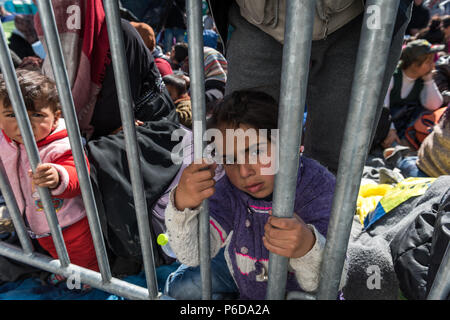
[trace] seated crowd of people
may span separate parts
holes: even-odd
[[[230,18],[240,22],[228,26],[219,14],[213,17],[211,7],[204,11],[204,45],[203,49],[204,83],[193,83],[190,78],[189,47],[185,18],[185,1],[177,0],[168,9],[166,18],[152,26],[143,17],[149,15],[132,13],[121,4],[121,21],[142,174],[156,267],[170,266],[172,272],[157,285],[164,294],[176,299],[202,299],[199,253],[198,224],[203,202],[208,201],[210,220],[213,299],[265,299],[270,252],[289,258],[286,291],[317,292],[336,182],[337,166],[342,137],[334,137],[333,150],[326,153],[315,142],[326,138],[326,128],[318,129],[322,123],[335,123],[340,133],[348,106],[343,106],[334,114],[307,100],[304,117],[306,139],[300,148],[293,217],[282,218],[271,215],[276,172],[276,135],[264,135],[261,129],[277,131],[279,114],[279,85],[236,86],[239,70],[237,59],[249,66],[254,59],[235,43],[226,41],[234,31],[235,39],[245,39],[246,29],[261,33],[272,47],[265,67],[271,68],[271,59],[281,52],[281,41],[260,26],[256,28],[236,1],[211,1],[212,7],[230,10]],[[27,231],[37,251],[58,259],[37,187],[49,189],[71,262],[87,269],[99,271],[98,265],[66,124],[38,12],[8,12],[2,5],[0,17],[13,26],[8,38],[9,48],[41,161],[32,171],[4,77],[0,74],[0,160],[10,183]],[[104,8],[101,0],[53,0],[53,6],[74,105],[112,273],[118,279],[143,271],[143,261],[118,95],[112,62]],[[367,149],[368,161],[379,156],[396,178],[390,187],[412,178],[440,186],[450,171],[450,15],[424,16],[423,1],[401,0],[414,8],[410,26],[395,31],[404,35],[400,57],[388,82],[378,125],[373,128],[372,145]],[[430,237],[434,247],[426,256],[426,271],[400,269],[397,257],[405,240],[392,236],[397,247],[390,247],[391,271],[397,274],[402,295],[408,299],[425,298],[443,255],[442,246],[449,238]],[[190,88],[195,85],[204,88],[207,126],[216,135],[207,142],[214,146],[213,162],[193,158],[193,115]],[[316,98],[324,94],[314,86],[327,75],[327,52],[333,52],[333,47],[320,46],[322,39],[315,31],[311,63],[311,90]],[[339,298],[355,298],[357,290],[351,292],[359,257],[352,257],[357,247],[351,242],[339,284]],[[361,21],[360,1],[350,1],[348,23],[330,30],[330,40],[349,48],[344,36],[353,36],[350,27],[358,28]],[[0,256],[0,285],[36,275],[37,269],[22,269],[10,259]],[[4,198],[0,193],[0,240],[16,245],[20,243]],[[448,188],[434,195],[440,202],[436,215],[442,219],[430,229],[448,228],[450,193]],[[83,24],[71,29],[68,21],[73,13],[65,8],[80,5]],[[337,90],[323,85],[339,104],[339,92],[350,92],[352,83],[343,81]],[[64,285],[66,278],[49,272],[44,278],[50,285]],[[354,227],[368,228],[363,219],[357,219],[358,207],[355,211]],[[427,273],[418,287],[411,286],[417,274]],[[403,200],[396,204],[397,209],[417,204]],[[158,235],[164,235],[171,245],[159,245]],[[180,150],[178,161],[174,160],[174,150]],[[82,292],[93,290],[89,285],[83,285]],[[255,141],[246,137],[257,131]],[[365,215],[371,219],[376,206]],[[232,129],[235,135],[229,141],[228,134]],[[425,188],[415,199],[427,194]]]
[[[450,171],[450,158],[447,153],[450,148],[449,132],[446,128],[449,124],[448,113],[450,74],[450,53],[448,45],[450,38],[450,15],[443,16],[435,15],[429,21],[427,27],[415,30],[414,34],[405,37],[402,53],[397,67],[391,79],[385,99],[383,112],[378,126],[378,130],[372,150],[379,148],[383,149],[383,155],[385,159],[394,156],[396,145],[403,146],[402,156],[396,158],[396,165],[405,177],[438,177],[442,175],[448,175]]]

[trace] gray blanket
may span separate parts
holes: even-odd
[[[387,300],[398,299],[399,287],[393,264],[391,253],[389,245],[396,234],[414,221],[419,214],[433,206],[439,204],[443,196],[450,186],[450,176],[441,176],[436,180],[422,196],[412,198],[403,203],[379,220],[370,228],[366,231],[362,231],[362,227],[357,216],[354,219],[349,242],[347,254],[349,265],[347,283],[343,291],[345,299],[350,300],[382,299]]]

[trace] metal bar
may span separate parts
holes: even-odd
[[[0,32],[1,36],[0,47],[0,64],[6,84],[7,89],[21,134],[30,163],[32,171],[35,172],[37,165],[41,162],[40,157],[26,109],[8,47],[5,37],[2,24],[0,24]],[[42,201],[47,220],[57,253],[63,267],[67,267],[70,262],[63,238],[61,229],[58,222],[50,193],[48,188],[37,187],[41,201]]]
[[[275,182],[273,204],[273,215],[279,217],[293,217],[294,204],[299,158],[300,145],[302,130],[302,121],[305,103],[309,69],[310,54],[312,41],[313,21],[315,6],[315,1],[307,0],[300,1],[286,1],[286,23],[283,52],[283,57],[280,94],[280,107],[278,119],[278,127],[280,131],[279,164],[279,170],[275,177]],[[288,258],[269,252],[269,272],[266,299],[271,300],[278,300],[285,299],[285,294]]]
[[[130,176],[132,184],[134,203],[136,210],[142,253],[147,285],[151,299],[157,299],[157,285],[155,265],[151,237],[149,220],[140,163],[140,156],[134,122],[133,104],[129,81],[129,74],[127,65],[120,17],[118,3],[116,0],[104,0],[103,2],[105,11],[114,72],[117,89],[121,117],[123,126],[128,163],[130,170]]]
[[[316,300],[316,296],[315,295],[304,292],[298,291],[292,291],[288,293],[287,292],[286,300]]]
[[[370,141],[372,130],[386,65],[397,11],[399,4],[399,0],[367,0],[366,8],[372,6],[382,11],[378,18],[382,19],[380,28],[375,28],[369,23],[370,15],[366,12],[363,23],[359,46],[350,104],[338,168],[337,179],[326,243],[321,269],[319,288],[317,296],[318,299],[337,299],[340,281],[345,259],[359,187]]]
[[[450,293],[450,244],[448,244],[445,254],[442,260],[439,268],[431,288],[427,298],[429,300],[446,300]]]
[[[85,157],[80,134],[79,127],[66,68],[52,6],[50,0],[36,1],[40,16],[43,30],[58,90],[65,120],[71,147],[73,152],[74,160],[78,175],[81,192],[89,223],[95,249],[100,271],[105,282],[109,281],[112,276],[107,256],[104,240],[100,226],[100,222]]]
[[[194,153],[194,160],[197,161],[203,158],[203,151],[206,145],[203,140],[206,124],[205,109],[206,101],[205,103],[204,74],[203,32],[201,7],[202,5],[201,0],[188,0],[186,4],[188,35],[188,42],[189,70],[191,82],[191,94],[193,121]],[[211,274],[210,241],[210,231],[208,202],[205,200],[202,205],[203,208],[199,214],[199,251],[200,267],[202,287],[202,299],[207,300],[211,299],[211,289],[212,291]]]
[[[66,267],[62,268],[60,262],[40,253],[34,253],[30,255],[25,255],[23,251],[19,248],[10,244],[0,242],[0,254],[7,257],[49,272],[60,274],[67,278],[71,282],[75,285],[76,277],[79,277],[80,283],[84,283],[113,294],[129,299],[149,300],[149,297],[147,289],[113,277],[109,282],[104,282],[100,273],[72,264],[70,264]]]
[[[28,235],[24,222],[18,207],[12,190],[9,182],[7,178],[5,170],[2,162],[0,159],[0,189],[7,205],[8,210],[13,222],[15,230],[16,231],[25,254],[30,254],[34,251],[33,246]]]

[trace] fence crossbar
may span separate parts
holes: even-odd
[[[145,274],[150,297],[152,299],[158,298],[158,294],[156,272],[153,251],[154,249],[152,244],[148,212],[144,189],[144,185],[141,171],[140,152],[137,141],[133,108],[133,103],[129,80],[129,73],[126,61],[126,57],[118,3],[116,0],[105,0],[103,1],[106,18],[108,35],[109,39],[112,58],[112,62],[119,101],[120,112],[124,134],[127,158],[130,171],[134,202],[136,213]]]
[[[35,252],[31,254],[25,254],[21,249],[16,246],[6,243],[0,241],[0,255],[4,256],[49,272],[64,275],[68,280],[68,284],[72,285],[74,289],[79,289],[82,287],[77,287],[78,283],[87,284],[105,291],[130,300],[149,300],[148,290],[147,289],[116,278],[111,278],[109,282],[104,282],[101,273],[72,264],[68,264],[66,267],[62,267],[60,261],[50,258],[52,257]]]
[[[85,157],[72,95],[70,85],[67,74],[66,67],[54,15],[53,9],[50,0],[36,1],[39,13],[44,35],[48,50],[54,76],[57,86],[70,143],[80,185],[81,192],[87,215],[100,271],[105,282],[109,281],[112,276],[109,264],[97,209],[90,178]]]
[[[6,84],[7,89],[18,125],[28,157],[32,171],[35,172],[37,165],[41,162],[39,152],[34,137],[31,125],[19,85],[14,67],[12,61],[10,52],[7,44],[2,24],[0,24],[0,65]],[[40,187],[36,187],[42,202],[44,210],[56,251],[63,267],[67,267],[70,262],[69,258],[63,238],[61,228],[58,222],[50,193],[48,188]]]

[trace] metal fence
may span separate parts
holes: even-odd
[[[147,288],[137,286],[112,276],[100,225],[96,204],[85,158],[72,96],[53,12],[50,0],[38,0],[37,4],[66,123],[100,271],[95,272],[71,263],[65,245],[48,189],[38,188],[39,193],[59,259],[54,259],[34,251],[2,164],[0,161],[0,186],[21,244],[21,248],[0,241],[0,255],[67,277],[78,274],[81,282],[128,299],[163,299],[162,293],[158,293],[152,243],[150,237],[149,220],[141,173],[128,73],[121,29],[118,3],[114,0],[103,0],[104,4],[123,129],[141,243]],[[287,272],[287,258],[270,253],[267,299],[336,299],[344,263],[358,191],[376,112],[399,0],[367,0],[365,6],[376,5],[382,10],[383,21],[380,29],[367,27],[368,13],[364,17],[347,123],[339,164],[336,188],[321,271],[319,288],[316,294],[292,292],[285,296],[285,287]],[[292,217],[293,207],[299,154],[288,150],[299,150],[302,130],[301,116],[304,110],[312,36],[315,0],[287,0],[285,41],[283,56],[279,123],[280,133],[280,169],[275,179],[273,215],[283,217]],[[194,158],[201,158],[205,146],[202,138],[205,130],[205,110],[201,0],[187,0],[187,6],[191,88],[191,95],[193,110]],[[40,159],[3,30],[1,25],[0,64],[33,172]],[[211,299],[211,277],[209,239],[209,210],[205,207],[199,218],[200,263],[203,299]],[[448,248],[429,295],[429,299],[444,299],[448,294],[450,289],[446,280],[450,272],[450,253]]]

